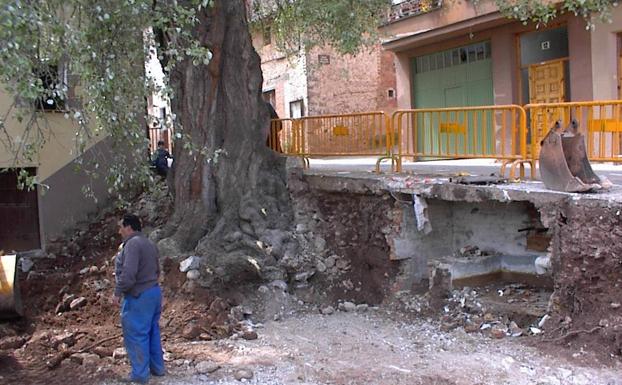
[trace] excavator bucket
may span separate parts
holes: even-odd
[[[23,315],[23,312],[21,300],[19,293],[17,274],[17,255],[0,255],[0,319],[7,319],[19,317]]]
[[[572,175],[578,178],[583,182],[587,184],[601,184],[601,179],[594,172],[588,159],[586,150],[584,137],[578,130],[578,123],[573,119],[569,126],[566,129],[566,133],[572,134],[572,136],[562,136],[562,146],[567,165]]]
[[[598,178],[593,172],[587,158],[583,137],[576,129],[576,122],[571,123],[577,133],[572,137],[564,137],[559,120],[542,141],[539,159],[539,165],[541,178],[546,187],[553,190],[569,192],[585,192],[600,187],[596,182],[591,181],[593,177]],[[583,176],[586,180],[581,180]]]

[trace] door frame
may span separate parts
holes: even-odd
[[[549,30],[556,29],[564,27],[568,30],[568,25],[566,21],[556,21],[542,28],[526,30],[521,32],[516,33],[514,37],[515,43],[515,62],[516,68],[514,77],[516,81],[516,88],[515,95],[517,98],[518,104],[522,104],[523,96],[522,86],[521,71],[529,66],[521,66],[521,46],[520,39],[522,35],[533,33],[538,33]],[[562,58],[552,59],[557,60]],[[565,57],[565,58],[569,59],[569,57]],[[568,66],[570,63],[568,60]]]
[[[618,94],[618,98],[622,100],[622,32],[617,33],[617,64],[618,82],[617,86]]]

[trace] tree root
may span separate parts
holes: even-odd
[[[561,342],[567,339],[567,338],[574,337],[580,334],[591,334],[598,330],[604,328],[601,326],[595,326],[594,328],[587,330],[588,329],[575,330],[567,333],[557,338],[544,340],[542,341],[546,342]]]
[[[66,350],[59,353],[54,356],[45,362],[49,370],[54,369],[60,365],[64,360],[74,354],[87,352],[90,350],[107,342],[119,338],[124,334],[120,333],[110,337],[105,338],[83,348],[78,350],[72,349]]]

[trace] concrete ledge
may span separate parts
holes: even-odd
[[[434,264],[435,262],[448,269],[451,275],[452,281],[497,273],[508,273],[529,274],[536,275],[535,261],[538,255],[527,256],[489,255],[487,256],[446,258],[431,262]]]

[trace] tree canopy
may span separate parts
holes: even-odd
[[[10,112],[16,114],[26,127],[21,141],[16,142],[6,130],[7,113],[0,122],[2,144],[18,159],[32,160],[50,135],[40,113],[33,106],[40,102],[54,108],[54,100],[66,101],[56,108],[76,124],[76,147],[79,153],[94,135],[105,134],[132,151],[122,152],[108,174],[110,184],[119,187],[131,181],[146,181],[147,169],[127,169],[128,157],[144,156],[147,143],[144,133],[145,96],[157,91],[170,94],[170,87],[160,90],[145,71],[143,66],[149,47],[148,31],[154,30],[166,37],[167,47],[154,45],[168,72],[181,58],[190,57],[195,65],[207,64],[211,57],[210,47],[196,39],[191,29],[198,23],[198,12],[214,5],[212,0],[173,1],[119,0],[103,2],[92,0],[49,0],[43,1],[5,0],[0,8],[0,80],[8,92],[16,97]],[[391,0],[255,0],[248,3],[251,17],[256,24],[269,19],[278,42],[283,49],[295,50],[320,44],[330,44],[343,53],[355,53],[362,47],[377,40],[377,26],[381,23]],[[559,4],[542,0],[494,0],[502,12],[523,22],[547,23],[563,12],[571,12],[587,19],[587,27],[593,27],[595,19],[609,20],[616,0],[564,0]],[[198,151],[188,140],[185,147],[189,151]],[[183,126],[178,132],[183,136]]]

